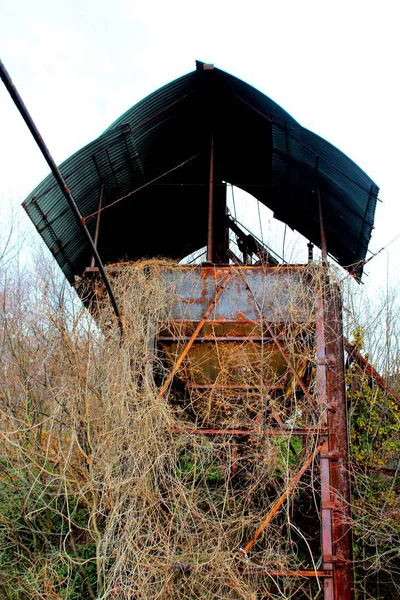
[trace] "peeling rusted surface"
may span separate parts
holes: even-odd
[[[310,312],[310,307],[304,299],[304,276],[301,268],[291,267],[267,268],[260,266],[217,267],[204,266],[178,269],[166,270],[164,275],[176,291],[176,302],[173,308],[173,318],[177,320],[200,321],[204,312],[204,305],[208,305],[214,296],[218,283],[228,271],[232,274],[227,290],[218,303],[212,316],[213,321],[236,321],[254,323],[263,319],[269,322],[283,322],[296,318],[297,322],[302,322]],[[293,307],[296,307],[297,315],[293,315]]]

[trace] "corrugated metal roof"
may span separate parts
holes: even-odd
[[[328,251],[345,268],[357,265],[360,276],[372,230],[378,187],[355,163],[328,142],[304,128],[268,97],[244,82],[218,69],[203,69],[200,62],[199,68],[154,92],[125,113],[98,138],[67,159],[60,167],[83,216],[87,216],[97,211],[101,185],[104,184],[104,208],[136,189],[135,194],[102,212],[99,242],[99,251],[104,263],[149,256],[181,258],[206,244],[210,139],[214,135],[216,181],[227,181],[247,191],[274,211],[275,215],[316,244],[320,244],[320,236],[316,188],[320,187],[326,228]],[[89,265],[91,257],[89,246],[53,177],[49,175],[24,202],[25,209],[70,282]],[[86,220],[90,231],[94,236],[95,218]]]

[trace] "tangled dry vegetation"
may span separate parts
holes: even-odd
[[[114,274],[113,287],[123,312],[124,334],[122,342],[108,306],[99,302],[96,324],[82,312],[73,315],[64,301],[46,301],[49,290],[41,290],[40,303],[27,319],[23,301],[9,305],[3,319],[2,368],[0,373],[1,483],[0,499],[1,595],[8,599],[76,600],[80,598],[118,600],[309,598],[321,598],[320,580],[287,577],[285,569],[317,569],[320,565],[318,512],[320,484],[318,466],[309,469],[246,558],[240,551],[315,447],[315,439],[265,435],[265,430],[278,424],[285,429],[319,426],[322,416],[312,383],[315,375],[315,349],[309,338],[315,319],[312,301],[318,271],[305,273],[295,305],[286,307],[285,350],[309,386],[308,399],[272,348],[246,341],[231,348],[215,342],[201,354],[192,354],[176,375],[176,384],[160,395],[160,387],[171,365],[155,343],[158,333],[172,328],[173,290],[161,273],[176,267],[164,261],[126,265]],[[253,427],[254,433],[248,437],[196,436],[182,432],[187,427],[240,427]],[[262,313],[252,329],[266,336]],[[210,389],[195,386],[205,379]]]

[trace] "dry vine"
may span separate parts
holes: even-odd
[[[178,333],[172,319],[174,291],[164,273],[176,271],[176,266],[164,260],[115,267],[112,284],[123,312],[124,334],[122,342],[100,293],[95,323],[82,312],[71,319],[62,305],[46,312],[40,307],[32,322],[21,327],[20,317],[9,310],[4,317],[3,366],[0,375],[1,415],[1,477],[7,510],[1,510],[0,535],[3,548],[2,583],[4,598],[78,599],[200,599],[321,598],[320,580],[285,576],[286,570],[317,569],[321,562],[318,518],[319,494],[319,470],[315,467],[307,471],[246,558],[240,551],[316,445],[313,436],[301,439],[289,433],[293,428],[319,427],[322,417],[314,384],[316,363],[314,342],[315,296],[325,281],[318,268],[303,269],[292,290],[287,283],[284,304],[275,304],[275,318],[285,323],[276,333],[308,389],[305,395],[275,344],[258,344],[243,338],[243,342],[229,345],[211,339],[221,333],[210,323],[206,334],[211,338],[202,351],[189,353],[165,394],[160,395],[160,386],[184,343],[178,343],[167,352],[156,343],[160,331]],[[195,436],[182,430],[201,427],[252,428],[251,436]],[[272,337],[259,305],[259,317],[247,334]],[[278,426],[285,430],[285,435],[266,436],[265,430]]]

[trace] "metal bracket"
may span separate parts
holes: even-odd
[[[327,452],[321,452],[320,454],[320,458],[322,459],[326,459],[334,461],[336,461],[342,458],[342,454],[337,451],[329,451]]]
[[[318,365],[322,366],[326,366],[328,369],[332,370],[337,364],[336,358],[332,355],[328,356],[319,357],[318,360]]]
[[[331,555],[327,554],[323,556],[323,563],[328,563],[335,564],[336,567],[341,567],[346,566],[347,562],[344,558],[339,552],[337,555]]]
[[[342,503],[341,503],[336,500],[327,500],[321,505],[321,509],[327,509],[331,510],[335,512],[343,512],[343,507]]]
[[[333,501],[329,500],[322,503],[321,508],[323,509],[327,509],[336,510],[336,505],[335,501]]]

